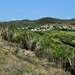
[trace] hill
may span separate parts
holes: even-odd
[[[23,20],[19,21],[1,22],[0,25],[0,58],[0,75],[75,75],[75,30],[73,30],[71,28],[73,27],[74,29],[75,19],[67,20],[63,20],[52,18],[46,17],[48,18],[44,18],[36,20]],[[67,29],[60,29],[60,27],[70,27],[70,29],[72,30]],[[53,27],[52,26],[56,28],[54,29],[49,30],[49,27]],[[33,28],[36,29],[40,28],[40,30],[32,31]],[[28,27],[28,29],[21,29],[25,27]],[[42,30],[45,29],[45,31]],[[32,29],[29,29],[30,28]]]
[[[58,19],[49,17],[44,17],[46,18],[37,19],[39,20],[21,20],[6,22],[10,25],[15,26],[23,26],[30,27],[28,26],[36,27],[37,25],[37,27],[42,25],[49,24],[58,24],[67,23],[73,25],[75,25],[75,19],[67,20]]]

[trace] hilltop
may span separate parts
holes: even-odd
[[[40,19],[34,20],[26,20],[28,19],[24,20],[19,20],[6,22],[10,25],[19,26],[23,26],[30,27],[28,26],[32,27],[36,27],[37,25],[37,27],[42,25],[49,24],[60,24],[67,23],[65,24],[75,25],[75,19],[66,20],[54,18],[49,17],[45,17]]]
[[[10,26],[10,28],[14,28],[15,30],[15,28],[20,29],[22,29],[34,31],[43,31],[50,30],[57,29],[61,30],[59,29],[64,30],[75,30],[75,19],[66,20],[54,18],[48,17],[44,17],[46,18],[43,18],[35,20],[27,20],[29,19],[24,20],[20,20],[5,22],[6,27],[7,26]]]

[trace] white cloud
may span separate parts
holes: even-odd
[[[66,19],[71,19],[71,17],[67,17]]]
[[[41,16],[38,18],[43,18],[47,16],[45,16]]]
[[[14,18],[10,19],[13,21],[17,20],[19,19]]]

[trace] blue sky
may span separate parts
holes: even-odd
[[[28,19],[33,20],[38,19],[44,17],[52,17],[56,18],[65,19],[75,18],[75,0],[0,0],[0,21],[4,21],[17,20]]]

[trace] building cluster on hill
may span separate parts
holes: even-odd
[[[49,25],[44,25],[38,28],[31,29],[31,31],[43,31],[56,29],[66,29],[71,30],[75,30],[75,26],[64,24],[59,25],[53,24]]]

